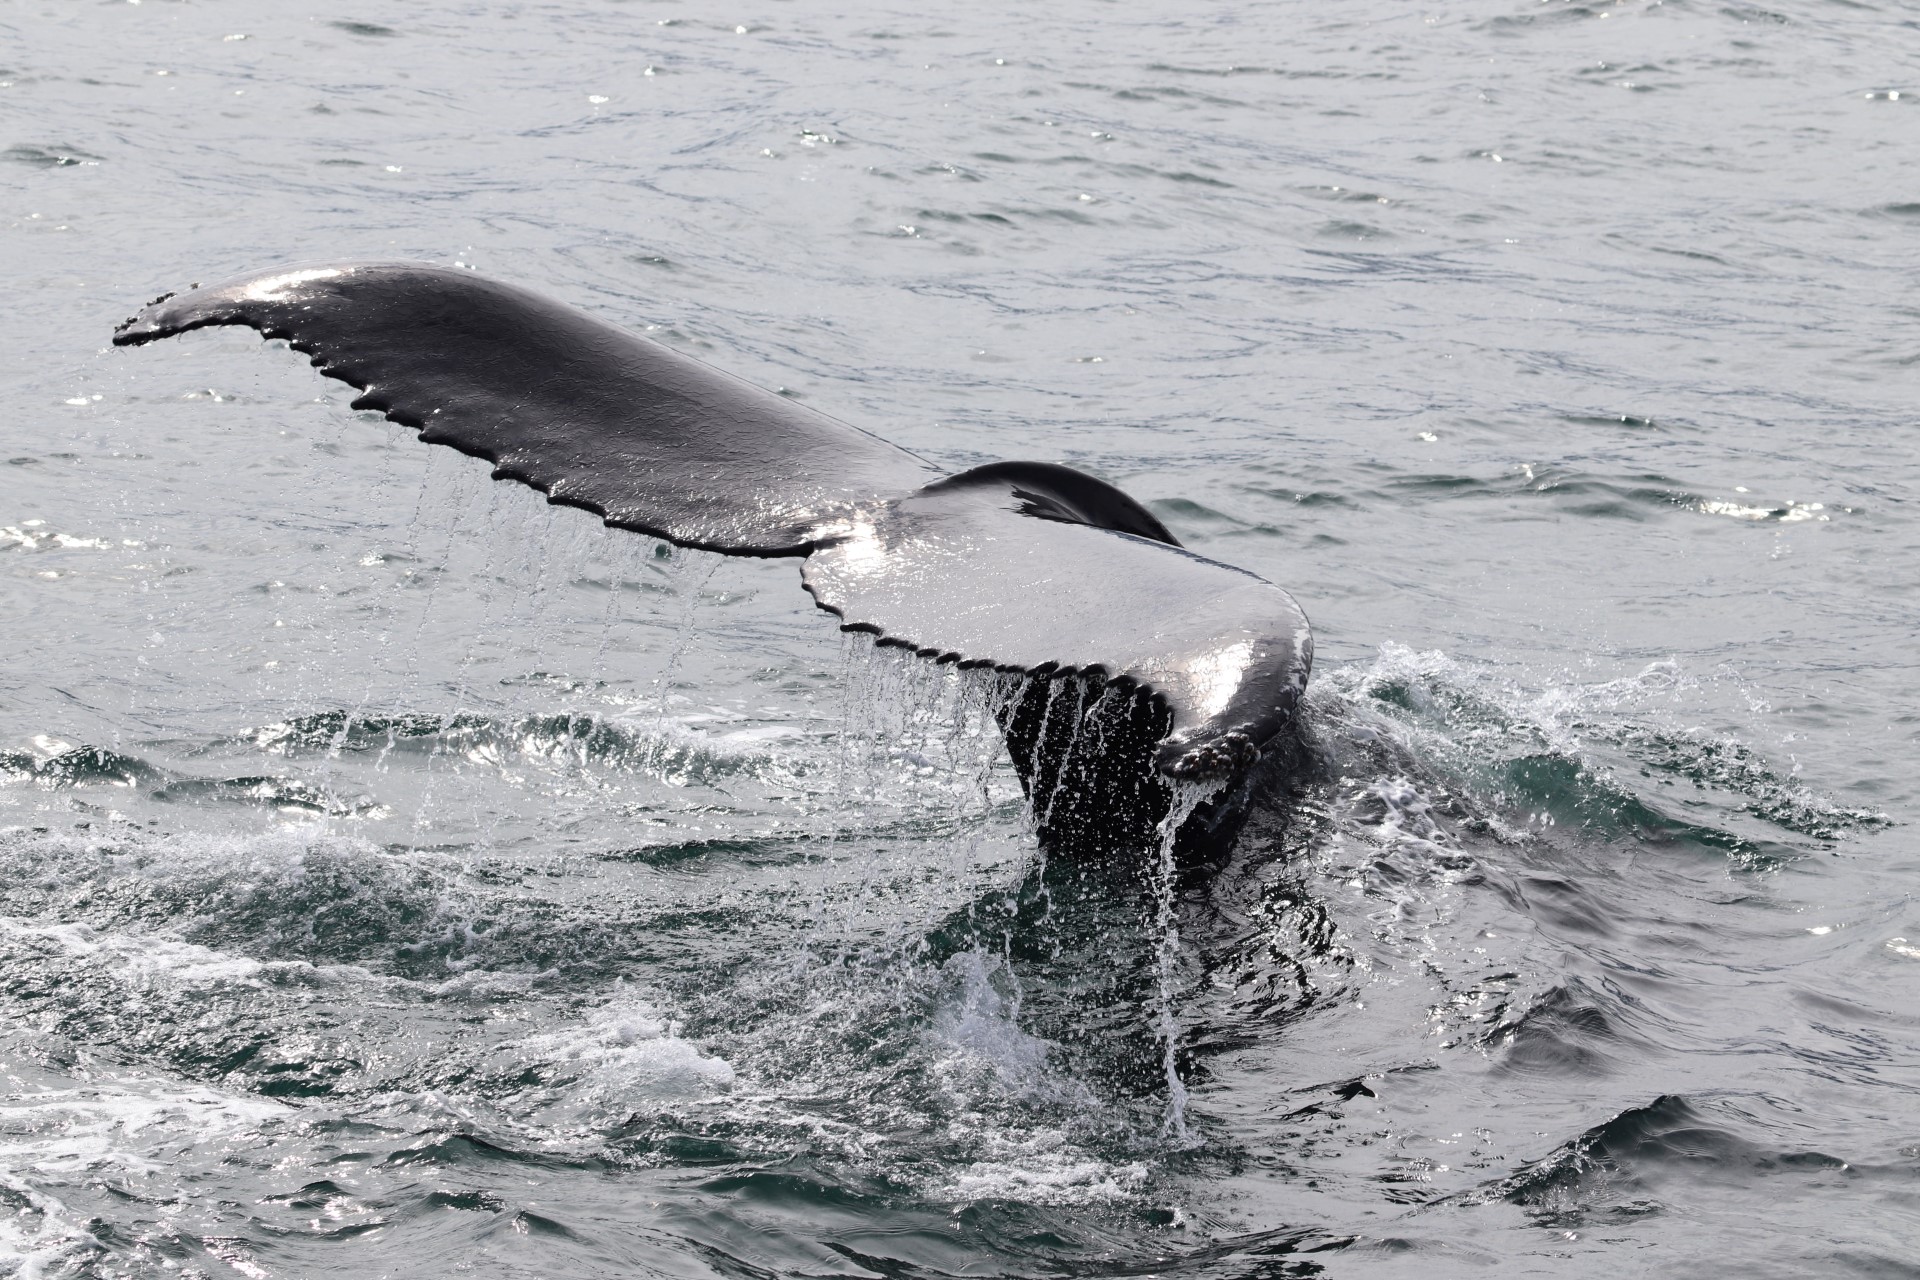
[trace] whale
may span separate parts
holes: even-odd
[[[1295,746],[1312,659],[1312,626],[1291,594],[1262,576],[1187,550],[1152,512],[1115,486],[1054,461],[1000,461],[949,475],[903,447],[576,308],[466,268],[399,260],[285,264],[159,297],[116,328],[113,343],[132,347],[209,326],[247,326],[308,356],[317,370],[360,391],[351,408],[376,411],[420,437],[493,464],[492,477],[533,487],[551,503],[588,510],[610,527],[721,555],[797,558],[803,588],[841,627],[934,662],[1000,672],[1005,690],[995,712],[1042,845],[1094,857],[1174,839],[1184,848],[1220,847],[1233,839],[1258,779]]]

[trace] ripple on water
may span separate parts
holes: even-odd
[[[1897,7],[1519,2],[1467,14],[1239,5],[1221,21],[1090,22],[1037,5],[992,15],[984,44],[921,11],[784,6],[776,25],[562,3],[529,11],[422,0],[399,27],[271,5],[234,9],[147,3],[39,13],[1,76],[25,304],[0,310],[10,359],[0,809],[0,1117],[0,1274],[958,1275],[1607,1273],[1908,1274],[1914,1225],[1911,859],[1893,820],[1910,798],[1910,238],[1920,214],[1900,162],[1912,38]],[[231,332],[133,356],[95,354],[129,300],[297,244],[461,262],[574,299],[955,465],[1015,455],[1077,460],[1163,499],[1169,521],[1296,591],[1326,636],[1299,776],[1278,779],[1233,852],[1207,867],[1066,866],[1034,849],[988,713],[965,730],[899,668],[834,643],[782,564],[712,567],[490,488],[483,468],[352,416],[311,371]],[[1162,1136],[1173,1085],[1186,1089],[1187,1144]]]

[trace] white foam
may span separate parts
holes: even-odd
[[[733,1066],[721,1058],[703,1053],[696,1045],[679,1037],[675,1025],[646,1000],[619,997],[589,1014],[584,1025],[533,1035],[506,1047],[530,1065],[555,1067],[578,1078],[569,1091],[578,1100],[611,1104],[702,1098],[730,1088],[736,1079]]]
[[[0,550],[16,548],[27,551],[37,551],[49,549],[110,549],[114,545],[106,539],[59,533],[44,527],[44,521],[28,520],[17,526],[0,526]]]
[[[293,1114],[279,1103],[136,1073],[114,1074],[84,1068],[85,1080],[17,1069],[11,1074],[14,1091],[0,1096],[0,1185],[25,1207],[0,1217],[0,1273],[15,1280],[76,1273],[100,1246],[87,1228],[87,1219],[38,1184],[73,1185],[108,1183],[133,1187],[169,1182],[185,1151]]]
[[[44,1277],[76,1273],[95,1246],[84,1228],[84,1222],[57,1199],[42,1194],[14,1175],[0,1172],[0,1187],[23,1204],[13,1212],[0,1216],[0,1275],[13,1280],[40,1280]]]
[[[1116,1164],[1097,1159],[1076,1147],[1061,1130],[1041,1129],[1016,1138],[1003,1135],[988,1140],[986,1158],[971,1162],[934,1193],[940,1198],[963,1203],[984,1200],[996,1200],[1048,1206],[1076,1206],[1127,1201],[1137,1196],[1147,1181],[1148,1167],[1138,1162]]]
[[[42,924],[11,917],[0,917],[0,933],[10,938],[38,940],[91,963],[126,982],[136,984],[163,980],[183,985],[259,987],[290,980],[312,982],[342,981],[377,983],[390,981],[356,966],[317,966],[304,961],[263,961],[156,935],[110,933],[80,922]]]
[[[455,976],[427,988],[436,996],[478,999],[498,999],[506,997],[528,995],[538,981],[553,974],[553,970],[534,972],[501,972],[477,967],[456,972]]]

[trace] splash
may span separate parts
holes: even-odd
[[[1536,681],[1495,669],[1464,664],[1442,653],[1387,644],[1372,662],[1327,671],[1314,695],[1314,707],[1347,746],[1360,748],[1375,773],[1448,778],[1454,791],[1476,793],[1491,803],[1484,822],[1517,822],[1511,834],[1568,823],[1601,835],[1649,833],[1722,849],[1742,865],[1772,865],[1791,853],[1787,835],[1830,843],[1849,830],[1886,825],[1888,816],[1875,809],[1840,804],[1802,781],[1797,763],[1782,769],[1748,738],[1768,732],[1761,718],[1772,710],[1733,670],[1724,666],[1690,672],[1673,660],[1650,663],[1634,674],[1586,682],[1561,673]],[[1701,825],[1674,808],[1663,789],[1689,790],[1712,804],[1713,825]],[[1732,721],[1724,728],[1701,724],[1703,716]]]
[[[680,1036],[678,1026],[651,1002],[622,993],[587,1016],[585,1023],[531,1036],[504,1047],[520,1064],[525,1077],[540,1079],[546,1093],[569,1113],[588,1112],[599,1118],[628,1115],[638,1103],[703,1098],[729,1090],[735,1083],[736,1071],[725,1059],[705,1053]]]

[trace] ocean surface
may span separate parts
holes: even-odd
[[[1870,0],[968,6],[622,3],[339,5],[18,0],[0,9],[0,618],[0,1277],[1920,1276],[1919,444],[1920,9]],[[959,469],[1004,457],[1068,462],[1124,486],[1194,548],[1287,586],[1317,626],[1307,777],[1216,866],[1184,869],[1162,905],[1151,880],[1042,857],[977,685],[838,633],[783,561],[726,560],[608,531],[366,412],[279,345],[231,328],[132,351],[108,348],[113,325],[158,292],[284,261],[357,256],[457,262],[572,302]]]

